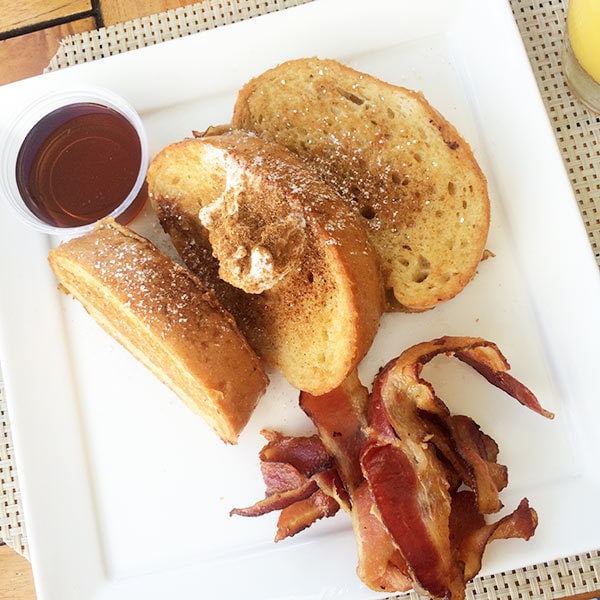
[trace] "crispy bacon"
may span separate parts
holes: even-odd
[[[486,544],[495,539],[514,537],[529,539],[537,527],[537,516],[525,498],[513,512],[489,525],[483,516],[501,509],[499,493],[507,484],[507,468],[497,463],[498,446],[469,416],[453,415],[428,382],[419,377],[425,364],[439,354],[455,356],[475,369],[489,381],[538,414],[552,419],[552,413],[543,409],[531,391],[507,373],[510,366],[495,344],[478,338],[446,337],[413,346],[389,363],[376,376],[370,397],[354,372],[341,387],[319,398],[301,392],[300,405],[316,426],[319,435],[293,439],[274,432],[265,432],[268,442],[259,455],[268,496],[247,509],[233,509],[232,514],[254,515],[281,509],[276,540],[293,535],[319,519],[336,513],[340,506],[350,513],[358,549],[358,576],[372,589],[385,592],[406,591],[412,587],[437,599],[458,600],[464,599],[466,582],[478,573]]]
[[[293,503],[286,507],[281,511],[277,526],[277,530],[275,538],[276,542],[292,536],[305,529],[321,518],[333,516],[337,513],[340,507],[336,500],[318,488],[316,491],[307,498]]]
[[[459,584],[458,571],[460,562],[456,561],[451,548],[449,530],[451,499],[447,464],[453,465],[463,482],[475,489],[479,514],[498,511],[501,507],[498,493],[506,484],[506,470],[496,463],[497,447],[469,417],[451,416],[446,406],[436,395],[433,386],[419,377],[423,366],[438,354],[455,355],[484,375],[487,380],[512,395],[521,403],[542,415],[552,417],[551,413],[543,410],[531,392],[519,382],[506,374],[509,364],[495,345],[478,338],[445,337],[411,347],[383,369],[375,380],[369,410],[369,425],[372,431],[371,438],[361,457],[363,472],[370,486],[381,518],[407,563],[416,583],[436,598],[460,598],[464,596],[464,584]],[[445,458],[444,462],[437,459],[434,449]],[[437,421],[438,427],[430,426]],[[403,493],[395,492],[399,487]]]
[[[430,436],[430,441],[434,446],[439,459],[444,465],[449,485],[450,491],[457,490],[463,483],[472,480],[472,474],[458,450],[448,427],[446,419],[440,419],[437,415],[432,415],[423,411],[419,411],[419,414],[426,424],[426,428]]]
[[[319,489],[317,482],[312,479],[308,479],[301,485],[293,489],[280,492],[276,492],[268,496],[249,507],[241,508],[235,508],[230,511],[230,515],[249,516],[260,516],[277,510],[281,510],[297,502],[305,499],[309,497]]]
[[[433,453],[428,456],[427,448],[414,448],[417,454],[412,454],[412,449],[401,443],[390,443],[378,444],[375,440],[366,446],[361,457],[363,471],[374,498],[374,504],[385,526],[405,561],[417,587],[429,595],[440,598],[461,598],[464,594],[464,585],[459,565],[454,561],[449,534],[450,499],[447,483]]]
[[[408,388],[398,385],[395,377],[397,368],[400,374],[397,378],[413,382],[418,376],[419,366],[402,363],[399,359],[388,364],[379,374],[374,382],[369,411],[370,440],[361,453],[361,466],[374,498],[374,506],[397,548],[406,562],[413,581],[418,588],[435,597],[459,597],[463,585],[461,572],[452,558],[449,531],[450,499],[449,486],[445,471],[436,454],[426,422],[421,419],[419,410],[427,409],[444,418],[448,415],[447,409],[435,395],[433,389],[427,382]]]
[[[514,397],[525,406],[548,418],[553,418],[552,413],[543,409],[531,391],[507,373],[510,365],[496,345],[480,338],[458,337],[445,337],[413,346],[387,365],[374,388],[383,400],[377,404],[377,397],[372,401],[370,410],[385,411],[391,425],[400,439],[407,435],[406,430],[423,438],[430,434],[432,442],[453,466],[464,482],[476,491],[481,513],[497,512],[502,506],[498,492],[507,485],[507,472],[505,467],[496,463],[497,447],[491,438],[482,433],[474,420],[464,416],[451,416],[446,406],[436,395],[431,385],[419,377],[424,365],[439,354],[454,355],[475,369],[490,382]],[[381,422],[382,418],[378,417],[377,422]],[[437,425],[432,425],[435,418]]]
[[[464,566],[464,575],[465,581],[472,579],[480,570],[484,551],[487,544],[496,539],[520,538],[527,540],[534,535],[538,520],[536,511],[529,507],[528,499],[523,499],[513,512],[494,523],[487,524],[478,507],[477,500],[473,491],[463,490],[453,496],[450,526],[453,543],[456,548],[458,559]]]
[[[504,391],[528,408],[549,419],[553,419],[555,414],[542,408],[536,397],[529,389],[507,372],[511,366],[495,344],[481,340],[481,342],[472,344],[456,352],[456,357],[476,370],[493,385]]]
[[[263,479],[266,488],[265,493],[268,496],[278,493],[292,490],[304,484],[306,477],[290,464],[283,462],[266,462],[262,461],[260,466]]]
[[[262,462],[285,462],[293,466],[301,473],[308,477],[316,472],[331,467],[332,459],[318,435],[302,437],[298,436],[285,436],[276,431],[262,430],[262,434],[268,441],[261,451],[260,458]]]
[[[553,413],[542,408],[534,394],[523,384],[506,372],[510,369],[509,363],[496,345],[481,338],[446,336],[428,342],[424,342],[411,347],[387,365],[386,369],[393,368],[396,381],[404,387],[404,391],[419,408],[433,414],[448,414],[447,407],[435,394],[431,385],[419,377],[423,366],[439,354],[454,355],[473,368],[492,384],[506,392],[528,408],[547,418],[554,418]]]
[[[352,495],[352,523],[358,551],[358,559],[357,574],[364,583],[373,590],[391,593],[410,590],[413,586],[413,582],[408,573],[408,567],[387,530],[373,510],[375,502],[367,481],[363,481],[354,491]]]
[[[347,378],[342,385],[328,393],[317,397],[305,392],[300,392],[300,406],[315,425],[323,444],[334,460],[341,477],[350,490],[360,484],[363,478],[359,461],[360,452],[367,439],[366,430],[366,409],[369,395],[367,388],[362,385],[355,370]]]
[[[261,469],[266,488],[266,497],[250,506],[232,509],[229,515],[248,516],[254,517],[281,510],[275,540],[276,542],[293,535],[306,528],[320,518],[331,516],[338,512],[341,505],[349,510],[349,497],[337,472],[331,468],[332,460],[318,436],[296,437],[285,436],[275,431],[265,430],[261,432],[268,442],[260,451]]]
[[[479,427],[471,418],[463,415],[453,415],[448,420],[452,437],[459,453],[464,460],[471,476],[469,480],[463,481],[475,490],[478,503],[479,511],[484,514],[495,513],[503,507],[499,497],[499,492],[507,486],[508,476],[506,467],[495,462],[497,452],[488,453],[489,442],[486,443],[486,437],[489,441],[489,436],[484,436]]]
[[[410,590],[414,584],[407,574],[407,568],[390,535],[373,511],[374,504],[371,492],[364,479],[359,457],[368,440],[367,414],[368,391],[361,383],[355,371],[340,387],[325,395],[316,397],[304,392],[300,393],[300,406],[314,423],[325,446],[332,456],[345,486],[348,501],[344,504],[338,497],[339,504],[350,512],[358,550],[358,562],[357,571],[362,581],[374,590],[392,592]]]
[[[351,511],[351,498],[343,481],[336,469],[330,469],[313,474],[313,478],[317,483],[321,491],[333,499],[344,511],[349,512]]]

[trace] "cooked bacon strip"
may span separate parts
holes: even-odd
[[[334,459],[338,470],[346,486],[351,490],[360,484],[363,479],[359,461],[360,452],[367,439],[365,431],[366,425],[366,409],[369,395],[367,388],[362,385],[355,370],[349,376],[342,385],[330,392],[318,397],[304,392],[300,393],[300,406],[317,428],[320,438],[328,452]]]
[[[380,517],[406,562],[410,573],[414,579],[415,587],[436,598],[451,598],[455,600],[464,597],[464,584],[459,566],[455,561],[450,543],[449,525],[450,511],[450,499],[444,474],[435,456],[433,449],[404,443],[379,443],[374,441],[368,443],[361,456],[363,472],[371,490]]]
[[[516,398],[522,404],[544,416],[553,417],[552,413],[544,410],[529,389],[505,372],[511,367],[496,345],[480,338],[460,337],[445,337],[415,345],[404,352],[394,361],[389,362],[379,379],[378,387],[388,386],[389,393],[381,388],[378,392],[384,400],[379,405],[371,403],[370,414],[378,410],[387,416],[392,427],[400,438],[407,434],[399,429],[410,429],[412,434],[426,438],[428,432],[436,446],[467,485],[476,490],[481,511],[485,513],[497,512],[501,507],[498,493],[507,484],[507,472],[505,467],[496,463],[497,446],[493,440],[480,432],[478,426],[466,417],[455,416],[451,417],[443,402],[436,396],[433,386],[419,377],[423,366],[434,357],[442,353],[459,358],[474,368],[488,380]],[[385,417],[379,416],[376,422],[381,423]],[[415,416],[415,409],[419,409],[420,418]],[[452,443],[448,444],[445,428]]]
[[[310,478],[316,473],[330,468],[332,461],[331,457],[327,452],[318,436],[298,437],[285,436],[276,431],[264,430],[260,432],[268,441],[260,453],[262,475],[266,486],[266,497],[249,507],[232,509],[229,515],[250,516],[258,516],[288,507],[295,503],[306,499],[320,489],[317,480]]]
[[[508,484],[508,471],[506,466],[497,463],[498,447],[493,439],[481,431],[478,425],[469,417],[461,415],[453,415],[443,419],[420,410],[419,414],[431,436],[431,443],[437,448],[439,457],[443,460],[451,490],[456,490],[463,483],[477,492],[481,512],[487,514],[498,511],[502,506],[498,494]]]
[[[407,364],[398,359],[389,363],[375,379],[369,409],[370,441],[365,445],[361,457],[362,470],[372,492],[375,508],[407,564],[410,573],[418,588],[433,596],[460,598],[464,593],[462,574],[453,559],[449,536],[450,498],[449,487],[444,467],[437,457],[426,422],[421,418],[419,408],[431,410],[444,419],[448,416],[447,407],[436,397],[431,386],[417,377],[420,370],[418,363]],[[405,388],[403,377],[414,385]]]
[[[326,448],[334,458],[336,466],[348,491],[346,504],[338,496],[338,503],[350,513],[358,549],[358,561],[357,572],[362,581],[374,590],[392,592],[410,590],[414,584],[407,574],[406,565],[387,530],[373,513],[374,501],[368,486],[364,479],[360,463],[360,454],[368,439],[366,413],[369,396],[367,391],[354,371],[340,387],[325,395],[316,397],[304,392],[300,394],[300,405],[315,425]]]
[[[455,352],[456,357],[476,370],[489,382],[518,400],[521,404],[543,416],[550,419],[554,419],[554,414],[542,407],[534,394],[524,385],[507,372],[510,368],[510,365],[497,346],[489,341],[459,350]]]
[[[494,460],[490,460],[487,450],[487,444],[479,427],[471,418],[463,415],[452,415],[448,420],[452,436],[458,451],[465,461],[472,476],[471,486],[476,493],[480,513],[487,514],[496,512],[503,507],[499,497],[499,491],[505,488],[508,482],[508,473],[505,465],[498,465]]]
[[[351,498],[337,470],[335,469],[329,469],[315,474],[312,477],[317,483],[321,491],[334,500],[344,511],[349,512],[351,511]]]
[[[462,483],[469,485],[473,478],[472,474],[463,458],[458,451],[447,425],[447,419],[442,419],[436,416],[423,411],[419,411],[420,418],[426,423],[425,427],[432,437],[430,441],[436,448],[438,457],[445,467],[445,470],[449,485],[450,490],[453,491],[459,488]]]
[[[262,462],[281,462],[288,463],[296,468],[299,472],[308,477],[317,472],[331,467],[332,459],[318,435],[302,437],[285,436],[278,432],[269,430],[260,431],[268,441],[259,454]]]
[[[409,591],[413,586],[412,580],[408,574],[408,568],[387,530],[373,511],[374,501],[371,491],[366,480],[354,490],[352,497],[352,521],[358,552],[358,560],[357,573],[361,580],[371,589],[382,592],[388,592]]]
[[[303,485],[306,481],[306,477],[300,473],[297,469],[288,463],[276,462],[261,462],[260,468],[266,488],[265,493],[268,496],[278,493],[295,489]]]
[[[303,476],[293,467],[284,463],[262,463],[263,473],[267,472],[269,480],[274,479],[276,485],[271,487],[266,498],[257,502],[249,507],[231,509],[230,515],[253,517],[259,516],[281,509],[275,541],[292,536],[309,526],[318,519],[336,514],[343,502],[345,509],[349,511],[349,500],[339,476],[335,470],[331,469],[317,473],[309,479]],[[287,489],[287,483],[292,482],[294,478],[299,478],[299,484],[295,487]],[[280,470],[286,474],[283,478],[273,475]],[[278,485],[282,481],[286,482],[282,486]]]
[[[492,384],[506,392],[528,408],[547,418],[554,418],[553,413],[542,408],[534,394],[523,384],[507,373],[511,366],[495,344],[481,338],[471,337],[445,336],[434,340],[417,344],[406,350],[395,360],[390,362],[386,368],[393,366],[400,379],[411,382],[416,387],[410,393],[418,407],[431,413],[442,414],[444,410],[443,403],[436,397],[430,384],[419,378],[422,367],[436,356],[443,353],[455,356],[476,370]]]
[[[527,499],[523,499],[513,512],[494,523],[487,524],[483,516],[479,511],[475,494],[466,490],[457,493],[453,498],[450,526],[453,542],[457,550],[458,559],[464,564],[464,580],[468,581],[477,575],[481,568],[483,554],[488,543],[496,539],[521,538],[527,540],[534,534],[538,523],[537,514],[534,509],[530,508]]]
[[[535,531],[538,516],[525,499],[512,514],[488,525],[482,515],[500,509],[499,491],[507,485],[507,468],[497,463],[498,446],[470,417],[452,415],[429,383],[419,377],[425,364],[439,354],[453,355],[474,368],[489,381],[537,413],[552,418],[527,388],[505,372],[511,367],[495,345],[479,338],[446,337],[413,346],[385,366],[376,378],[370,398],[354,372],[340,388],[320,398],[301,393],[301,406],[318,428],[319,435],[301,438],[286,437],[276,432],[264,432],[269,442],[260,454],[268,497],[246,509],[234,509],[231,513],[252,516],[281,509],[276,540],[293,535],[318,519],[336,513],[341,505],[351,516],[359,553],[358,575],[371,589],[388,592],[405,591],[411,588],[439,599],[463,600],[466,581],[478,574],[486,544],[495,539],[510,537],[529,538]],[[464,482],[472,491],[457,491]]]
[[[292,536],[305,529],[321,518],[333,516],[337,513],[340,507],[338,502],[320,489],[319,489],[307,498],[296,502],[284,508],[281,512],[278,520],[277,531],[275,538],[276,542]]]
[[[307,498],[297,501],[282,509],[279,519],[275,541],[279,541],[285,538],[290,537],[308,527],[319,519],[335,515],[341,506],[348,512],[350,500],[336,469],[330,469],[314,474],[311,478],[319,488]]]
[[[229,515],[249,516],[254,517],[263,515],[277,510],[281,510],[299,501],[307,498],[319,489],[316,481],[309,479],[300,486],[291,490],[275,493],[257,502],[251,506],[243,508],[234,508],[230,511]]]
[[[283,436],[280,432],[264,430],[263,434],[269,443],[261,450],[261,469],[266,488],[266,497],[249,507],[231,509],[230,515],[254,517],[281,509],[275,541],[291,536],[307,527],[320,518],[334,515],[339,509],[341,503],[349,511],[349,498],[336,471],[328,467],[333,461],[324,448],[318,436],[300,437]]]
[[[366,445],[361,457],[363,473],[369,484],[382,521],[405,560],[412,575],[420,587],[433,597],[464,597],[464,585],[458,575],[460,569],[454,558],[449,538],[450,500],[447,464],[453,465],[456,472],[476,489],[483,509],[487,511],[499,510],[498,488],[505,485],[502,466],[487,466],[495,461],[495,445],[481,435],[475,422],[459,417],[453,421],[446,405],[437,397],[432,385],[419,377],[425,363],[441,353],[452,355],[462,352],[464,357],[486,374],[488,379],[513,395],[535,411],[538,407],[525,392],[526,388],[517,382],[506,385],[507,380],[499,374],[508,368],[508,364],[495,345],[478,338],[445,337],[411,347],[383,369],[375,380],[369,410],[370,442]],[[430,425],[435,419],[443,425],[436,432]],[[436,443],[446,462],[441,462],[434,448]],[[444,429],[450,434],[450,445]],[[429,414],[429,420],[422,417]]]

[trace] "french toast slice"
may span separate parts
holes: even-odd
[[[108,218],[100,222],[92,232],[60,244],[49,252],[49,262],[63,290],[71,294],[103,328],[179,396],[192,411],[202,416],[218,435],[227,443],[235,443],[266,389],[268,381],[260,359],[250,347],[231,316],[219,305],[213,293],[203,286],[197,277],[162,253],[148,240]]]
[[[448,121],[428,103],[422,94],[390,84],[332,60],[306,58],[285,62],[252,79],[238,92],[231,125],[288,147],[319,172],[362,217],[368,228],[369,236],[380,257],[388,310],[423,311],[455,296],[472,278],[483,256],[489,227],[490,209],[486,180],[468,144]]]
[[[383,307],[383,291],[377,259],[362,223],[336,192],[289,150],[249,134],[234,132],[187,139],[166,147],[152,161],[147,176],[149,196],[162,225],[186,264],[208,286],[214,289],[222,305],[233,315],[252,346],[270,368],[280,369],[291,384],[300,390],[323,393],[337,387],[365,355],[375,337]]]

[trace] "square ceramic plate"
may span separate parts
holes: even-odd
[[[540,525],[532,541],[495,541],[486,554],[483,573],[510,569],[600,547],[597,500],[600,495],[596,428],[600,420],[596,374],[600,331],[600,290],[597,268],[508,3],[504,0],[389,0],[321,0],[292,9],[0,88],[0,134],[6,135],[6,123],[18,108],[41,93],[70,84],[91,83],[108,87],[132,101],[146,124],[152,153],[197,129],[229,121],[237,89],[251,77],[288,58],[311,55],[336,58],[389,81],[420,90],[467,137],[488,178],[493,212],[488,246],[497,257],[482,264],[473,282],[455,299],[423,315],[387,315],[360,373],[367,384],[379,367],[411,344],[445,334],[481,336],[497,342],[513,365],[512,373],[528,385],[557,417],[551,422],[531,413],[460,365],[446,359],[435,360],[426,373],[453,411],[471,414],[501,445],[500,461],[508,465],[511,483],[501,496],[508,511],[525,495],[539,512]],[[377,595],[363,587],[355,575],[356,552],[348,518],[343,513],[277,545],[273,541],[276,514],[256,519],[229,518],[230,507],[248,505],[264,494],[257,459],[261,427],[277,428],[286,433],[307,433],[312,429],[297,407],[297,394],[276,376],[237,447],[226,447],[160,383],[96,326],[76,302],[59,294],[46,261],[47,250],[58,241],[26,230],[0,204],[1,354],[35,578],[40,600],[241,598],[248,599],[371,598]],[[158,242],[162,238],[149,210],[133,227]]]

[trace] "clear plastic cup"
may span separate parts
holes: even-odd
[[[26,137],[35,125],[48,115],[58,109],[77,104],[96,104],[116,111],[128,120],[135,130],[140,141],[141,157],[137,178],[129,193],[116,208],[106,215],[117,218],[133,208],[132,204],[137,200],[143,203],[142,195],[149,158],[147,137],[141,118],[126,100],[108,89],[92,87],[82,87],[57,90],[37,99],[16,116],[9,127],[7,136],[0,151],[0,190],[2,198],[9,206],[15,216],[28,226],[39,232],[57,235],[78,235],[94,228],[94,223],[71,227],[62,227],[46,222],[28,208],[19,190],[16,171],[18,154]]]

